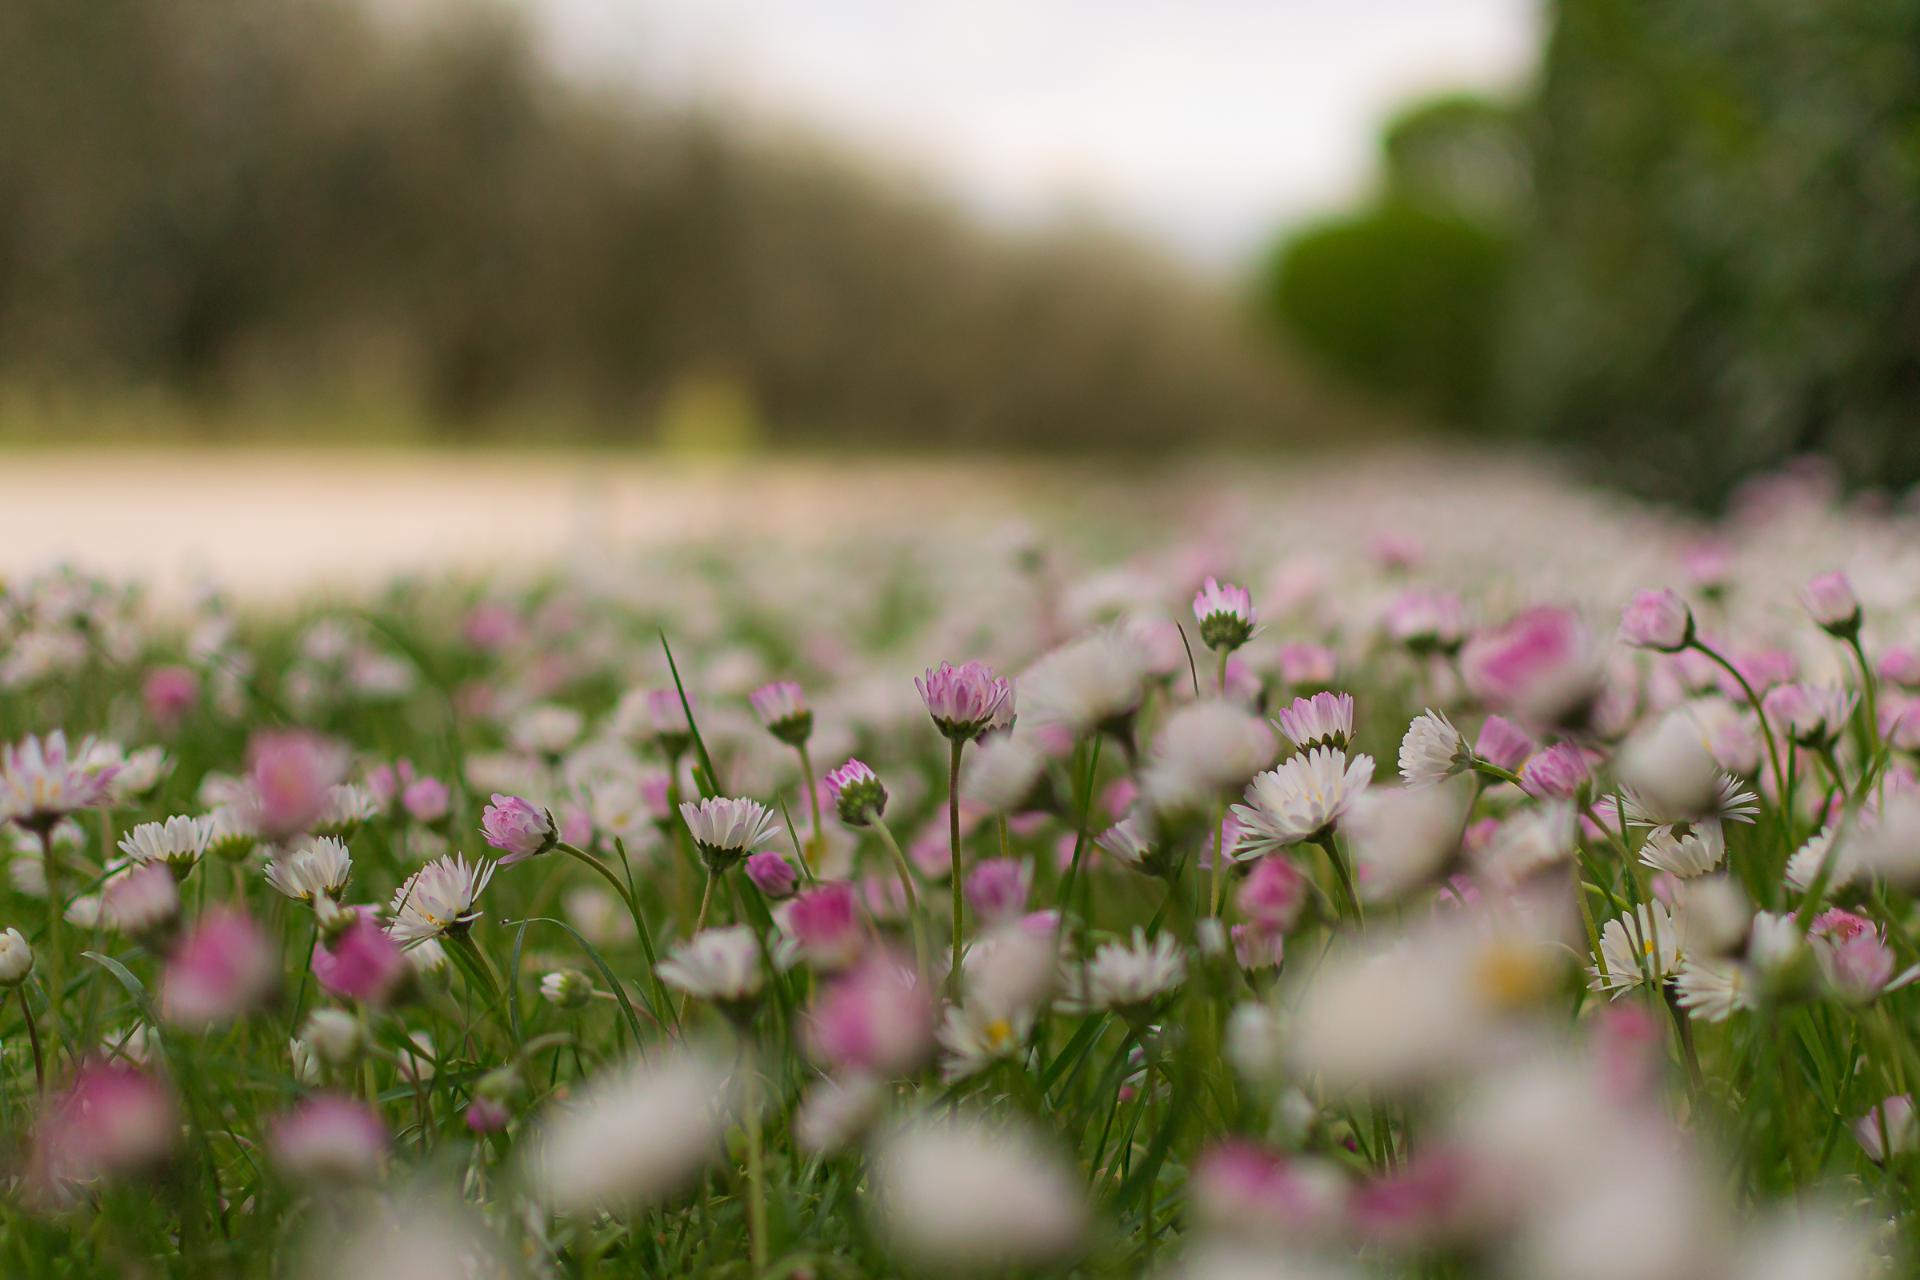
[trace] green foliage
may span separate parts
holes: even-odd
[[[1425,411],[1457,423],[1477,423],[1488,410],[1494,336],[1510,265],[1513,220],[1524,198],[1525,166],[1511,110],[1485,99],[1455,96],[1420,104],[1397,117],[1383,133],[1383,190],[1363,209],[1299,229],[1280,245],[1266,271],[1264,302],[1269,317],[1335,373],[1366,389],[1407,400]]]
[[[1745,473],[1807,450],[1827,451],[1857,484],[1906,484],[1920,477],[1920,434],[1912,426],[1920,369],[1913,338],[1920,311],[1920,3],[1845,0],[1814,6],[1782,0],[1727,6],[1688,0],[1561,0],[1532,124],[1537,205],[1502,345],[1510,414],[1545,438],[1586,449],[1615,478],[1695,501],[1717,500]]]
[[[1372,389],[1406,397],[1446,418],[1469,422],[1483,409],[1489,387],[1490,346],[1509,255],[1504,237],[1466,218],[1396,201],[1350,217],[1336,219],[1302,230],[1284,246],[1270,270],[1267,291],[1270,309],[1304,346],[1338,373]]]

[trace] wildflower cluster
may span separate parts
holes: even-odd
[[[1560,502],[1462,508],[1419,540],[1365,520],[1254,521],[1114,565],[1045,556],[1051,591],[1033,592],[1034,559],[973,544],[663,555],[649,573],[422,587],[381,611],[242,619],[214,592],[159,620],[129,594],[69,573],[9,584],[0,600],[0,849],[0,1257],[88,1274],[818,1275],[1523,1276],[1552,1280],[1751,1280],[1900,1275],[1920,1243],[1920,990],[1920,590],[1912,516],[1835,510],[1791,477],[1754,491],[1735,550]]]

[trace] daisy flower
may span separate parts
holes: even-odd
[[[1125,735],[1144,695],[1147,666],[1146,655],[1123,630],[1112,628],[1096,631],[1059,647],[1038,659],[1021,678],[1022,690],[1036,720],[1065,727],[1077,735],[1100,731]]]
[[[976,1075],[996,1062],[1016,1057],[1023,1051],[1035,1018],[1032,1010],[1001,1011],[972,1001],[965,1005],[950,1007],[936,1038],[944,1051],[941,1063],[942,1079],[949,1083]]]
[[[1095,838],[1095,845],[1120,864],[1145,874],[1158,875],[1166,874],[1171,868],[1168,852],[1154,839],[1151,823],[1141,816],[1129,816]]]
[[[84,762],[94,753],[93,739],[83,739],[70,751],[64,731],[56,730],[44,737],[29,735],[16,744],[0,748],[0,816],[36,833],[47,831],[71,812],[100,806],[109,799],[116,768],[111,765],[89,769]]]
[[[1367,789],[1375,766],[1371,757],[1361,754],[1350,759],[1340,750],[1322,747],[1289,759],[1275,769],[1257,775],[1246,791],[1247,804],[1235,804],[1232,811],[1246,829],[1240,848],[1253,851],[1294,844],[1326,835],[1357,796]]]
[[[765,983],[760,942],[751,928],[743,925],[704,930],[679,945],[655,970],[662,981],[675,989],[734,1011],[746,1008],[757,999]]]
[[[1254,632],[1256,616],[1250,593],[1246,588],[1208,577],[1191,604],[1204,643],[1211,649],[1230,651],[1246,643]]]
[[[1471,768],[1473,754],[1464,737],[1442,712],[1429,709],[1411,722],[1402,740],[1398,759],[1401,776],[1408,786],[1430,786]]]
[[[1756,984],[1752,972],[1745,963],[1734,959],[1689,957],[1681,966],[1674,980],[1676,1002],[1695,1019],[1708,1022],[1724,1022],[1736,1012],[1757,1007]]]
[[[281,854],[268,864],[264,872],[268,884],[286,897],[311,904],[322,898],[337,898],[351,877],[352,863],[346,844],[334,837],[314,837],[301,840],[290,850]]]
[[[118,847],[130,858],[139,863],[162,863],[182,877],[194,866],[206,851],[213,832],[213,823],[210,817],[173,816],[163,821],[142,823],[134,827],[119,840]]]
[[[743,798],[709,797],[695,802],[682,802],[678,808],[706,865],[713,872],[723,871],[748,854],[758,851],[778,837],[779,825],[772,811],[754,800]]]
[[[1350,694],[1323,691],[1306,698],[1298,698],[1288,707],[1278,713],[1276,724],[1296,747],[1303,750],[1319,745],[1344,750],[1352,739],[1354,727],[1354,700]]]
[[[813,715],[801,686],[794,681],[776,681],[762,686],[749,694],[749,701],[756,716],[764,728],[778,740],[790,746],[798,746],[809,738],[813,723]]]
[[[1010,681],[996,675],[991,667],[982,662],[970,661],[957,668],[945,662],[915,678],[914,683],[930,716],[943,735],[954,741],[968,741],[991,729],[1011,725],[1014,714],[1014,691]]]
[[[1066,973],[1070,993],[1065,1003],[1075,1010],[1110,1010],[1139,1017],[1182,985],[1186,976],[1186,964],[1180,946],[1170,933],[1161,933],[1151,940],[1136,926],[1129,942],[1113,941],[1100,945],[1086,965],[1083,985],[1079,966],[1068,966]]]
[[[463,855],[443,856],[414,874],[397,889],[389,909],[389,934],[404,945],[411,946],[469,925],[479,914],[472,909],[493,873],[494,863],[479,861],[469,864]]]
[[[1726,851],[1724,828],[1718,820],[1709,820],[1684,828],[1666,826],[1655,828],[1648,835],[1640,851],[1640,861],[1645,865],[1684,878],[1703,876],[1714,870],[1724,859]]]
[[[1601,931],[1600,962],[1591,968],[1590,990],[1619,992],[1645,983],[1649,977],[1658,985],[1674,974],[1683,960],[1678,924],[1665,906],[1656,902],[1639,905],[1635,917],[1610,919]]]

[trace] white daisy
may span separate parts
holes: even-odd
[[[766,806],[747,798],[710,797],[694,802],[684,802],[678,807],[691,835],[710,869],[721,870],[743,857],[766,847],[776,839],[779,832],[779,821]]]
[[[1576,815],[1570,802],[1558,801],[1519,811],[1503,820],[1476,860],[1490,878],[1506,884],[1514,884],[1547,867],[1571,857],[1576,841]]]
[[[1375,766],[1371,757],[1361,754],[1349,760],[1343,752],[1329,748],[1318,748],[1283,762],[1278,768],[1257,775],[1246,791],[1247,804],[1235,804],[1232,811],[1246,829],[1241,848],[1253,850],[1291,845],[1316,837],[1331,829],[1355,798],[1367,788]]]
[[[211,817],[174,816],[162,821],[142,823],[134,827],[119,840],[118,847],[133,860],[141,863],[160,862],[183,874],[192,868],[206,851],[213,832]]]
[[[1025,806],[1034,794],[1045,768],[1045,756],[1024,734],[997,734],[985,740],[967,759],[961,781],[961,797],[975,807],[988,813],[1007,813]]]
[[[1017,1056],[1023,1049],[1034,1020],[1032,1011],[1001,1012],[974,1001],[966,1005],[949,1007],[937,1038],[944,1051],[941,1067],[943,1080],[949,1083],[975,1075],[996,1062]]]
[[[469,864],[461,854],[439,858],[414,874],[396,890],[390,909],[389,934],[405,946],[435,938],[478,917],[472,908],[494,871],[493,862],[481,861]]]
[[[1658,902],[1642,904],[1632,919],[1616,918],[1608,921],[1601,932],[1599,963],[1591,968],[1590,990],[1620,992],[1642,984],[1649,977],[1658,984],[1674,974],[1683,959],[1679,927],[1666,907]]]
[[[1166,851],[1161,848],[1155,838],[1151,822],[1142,816],[1130,815],[1095,838],[1095,844],[1118,863],[1146,874],[1163,874],[1167,867]]]
[[[1832,848],[1836,833],[1831,827],[1824,827],[1807,839],[1789,859],[1785,868],[1785,881],[1794,889],[1803,893],[1811,887]],[[1834,891],[1846,887],[1857,877],[1858,869],[1855,860],[1845,856],[1844,852],[1835,858],[1829,872],[1828,891]]]
[[[755,999],[762,990],[764,979],[760,944],[752,929],[741,924],[733,927],[706,929],[680,944],[655,970],[665,984],[695,997],[724,1005],[743,1005]]]
[[[1744,962],[1730,959],[1707,959],[1695,957],[1685,960],[1674,979],[1677,1003],[1695,1019],[1710,1022],[1725,1022],[1735,1011],[1755,1008],[1757,1004],[1753,974]]]
[[[1400,775],[1409,786],[1423,786],[1435,784],[1470,768],[1472,759],[1471,748],[1464,737],[1443,713],[1429,709],[1412,721],[1403,737],[1398,756]]]
[[[321,898],[336,898],[348,882],[353,866],[346,844],[334,837],[313,837],[300,840],[292,849],[282,853],[269,862],[264,871],[267,884],[290,899],[311,903]]]
[[[1206,700],[1185,705],[1168,717],[1155,739],[1151,772],[1166,775],[1153,788],[1156,792],[1197,791],[1214,795],[1223,790],[1242,788],[1253,775],[1271,762],[1277,749],[1275,735],[1264,721],[1240,707],[1220,700]],[[1182,780],[1181,785],[1167,785],[1174,776]]]
[[[1037,721],[1068,726],[1077,734],[1121,727],[1138,707],[1144,694],[1148,658],[1137,643],[1120,628],[1097,630],[1041,656],[1021,678],[1022,700]]]
[[[1712,790],[1711,797],[1703,809],[1679,808],[1663,803],[1657,795],[1622,786],[1624,817],[1631,826],[1655,827],[1712,820],[1753,823],[1758,812],[1757,795],[1731,774],[1721,774]],[[1595,804],[1596,811],[1604,811],[1606,806]]]
[[[579,711],[562,705],[546,703],[528,708],[513,724],[509,737],[515,748],[528,754],[554,758],[562,754],[579,738],[585,720]]]
[[[328,835],[345,835],[381,815],[378,797],[368,788],[356,784],[344,783],[330,787],[325,808],[313,826],[317,833]]]
[[[692,1181],[703,1168],[722,1154],[724,1136],[734,1117],[734,1080],[725,1063],[703,1046],[684,1046],[608,1070],[575,1091],[569,1102],[548,1107],[535,1136],[520,1143],[525,1184],[537,1201],[556,1213],[590,1215],[605,1210],[633,1210],[657,1203]]]
[[[1161,933],[1149,942],[1143,930],[1136,927],[1129,942],[1112,941],[1099,946],[1085,967],[1084,987],[1081,983],[1081,966],[1069,963],[1064,966],[1069,994],[1065,1003],[1076,1009],[1141,1012],[1182,985],[1187,972],[1181,948],[1170,933]]]
[[[1645,865],[1684,878],[1692,878],[1708,874],[1721,864],[1726,854],[1724,828],[1717,819],[1694,824],[1683,831],[1671,826],[1658,827],[1649,833],[1640,851],[1640,861]]]
[[[1278,713],[1275,724],[1300,750],[1322,745],[1344,749],[1354,737],[1354,700],[1350,694],[1321,691],[1309,697],[1296,698],[1292,704]]]

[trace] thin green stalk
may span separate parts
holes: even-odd
[[[819,853],[823,836],[822,820],[818,788],[811,763],[807,745],[804,741],[796,746],[803,774],[803,784],[809,801],[811,824],[807,848],[803,854],[803,861],[810,863]]]
[[[1323,833],[1314,840],[1325,852],[1344,896],[1346,908],[1357,925],[1364,931],[1364,916],[1350,871],[1338,850],[1332,832]]]
[[[36,1090],[40,1095],[45,1096],[46,1086],[42,1048],[28,998],[26,986],[24,982],[16,989],[30,1043],[35,1072]]]
[[[869,812],[868,819],[888,850],[905,894],[911,934],[920,973],[925,977],[929,960],[918,896],[910,863],[880,815]]]
[[[656,971],[658,961],[654,949],[650,930],[631,883],[614,873],[612,869],[593,855],[566,842],[556,844],[557,849],[587,866],[607,880],[628,910],[647,956],[649,972],[655,992],[656,1006],[663,1013],[670,1008],[670,1000]]]
[[[741,1060],[746,1082],[745,1115],[748,1201],[747,1206],[750,1264],[750,1274],[757,1277],[765,1271],[767,1264],[767,1220],[763,1146],[760,1113],[760,1080],[752,1062],[750,1050],[743,1037],[741,1048]]]
[[[64,985],[64,910],[60,868],[52,836],[53,826],[43,825],[39,832],[42,854],[48,913],[45,943],[46,963],[45,989],[47,994],[49,1027],[56,1040],[63,1035],[61,1010]]]
[[[1758,696],[1742,673],[1727,659],[1695,636],[1689,643],[1691,648],[1703,654],[1732,676],[1754,710],[1767,750],[1769,763],[1773,772],[1780,804],[1784,806],[1790,803],[1791,798],[1786,791],[1786,777],[1776,739]]]
[[[963,912],[964,908],[958,797],[958,788],[964,740],[956,737],[951,743],[949,778],[949,822],[951,869],[952,927],[951,936],[951,961],[946,985],[949,998],[958,1001],[963,949]]]

